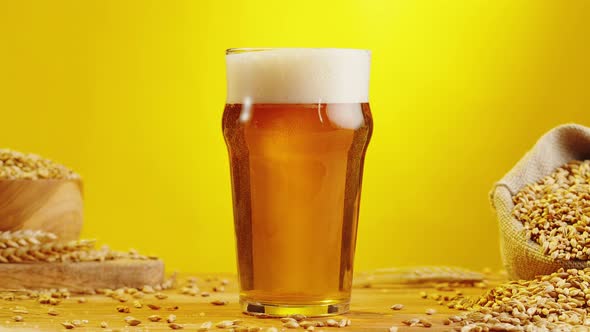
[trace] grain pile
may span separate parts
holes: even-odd
[[[540,276],[533,280],[510,282],[491,289],[484,295],[474,301],[467,314],[449,317],[449,321],[461,323],[462,327],[456,327],[456,331],[588,331],[590,326],[590,317],[587,312],[590,307],[590,269],[581,270],[571,269],[566,271],[562,269],[552,274]]]
[[[0,180],[28,180],[51,179],[80,179],[79,175],[64,166],[34,154],[28,154],[6,149],[0,149]]]
[[[543,253],[559,260],[588,260],[590,256],[590,160],[584,161],[572,161],[556,170],[536,183],[528,185],[513,197],[514,208],[511,215],[523,224],[527,238],[532,240],[539,244]]]

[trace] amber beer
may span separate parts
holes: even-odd
[[[238,267],[241,291],[240,300],[243,311],[281,316],[298,313],[314,316],[347,312],[350,295],[364,157],[372,130],[372,120],[368,102],[369,52],[360,50],[328,49],[233,49],[227,55],[228,98],[223,117],[223,131],[229,154],[232,180],[234,219],[237,242]]]

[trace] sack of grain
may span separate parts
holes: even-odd
[[[579,268],[590,267],[590,261],[587,254],[590,250],[590,236],[586,243],[564,238],[553,238],[564,232],[568,238],[570,233],[586,237],[590,228],[590,193],[589,171],[584,174],[585,180],[574,183],[575,187],[585,191],[582,197],[583,204],[566,200],[565,204],[578,210],[574,212],[557,226],[551,225],[555,207],[561,204],[549,190],[542,186],[547,183],[558,191],[567,186],[555,184],[553,178],[548,177],[553,174],[564,181],[573,181],[568,167],[559,170],[559,174],[555,175],[556,169],[574,160],[590,160],[590,128],[574,124],[567,124],[553,129],[540,138],[531,150],[499,181],[493,186],[490,196],[492,206],[496,213],[499,224],[501,253],[504,265],[510,277],[517,279],[531,279],[538,275],[552,273],[561,267],[568,268]],[[528,222],[531,213],[520,207],[515,210],[515,201],[523,202],[538,209],[541,205],[529,201],[534,191],[538,191],[537,196],[549,197],[543,204],[554,204],[531,215],[533,219],[543,218],[538,224],[540,229],[532,229],[530,225],[525,226],[523,220]],[[541,184],[534,187],[535,182]],[[524,195],[519,191],[524,191]]]

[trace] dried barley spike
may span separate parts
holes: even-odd
[[[119,259],[145,259],[145,257],[136,253],[127,253],[112,251],[106,247],[97,250],[94,248],[95,240],[80,240],[63,243],[57,241],[57,237],[51,233],[39,231],[24,230],[13,232],[0,232],[0,263],[48,262],[74,262],[103,261]]]
[[[35,245],[39,245],[43,243],[55,242],[57,240],[57,236],[55,234],[39,230],[19,230],[15,231],[0,231],[0,249],[13,248],[17,248],[25,246]]]
[[[479,282],[484,280],[484,274],[463,268],[450,266],[421,266],[417,267],[392,268],[380,269],[370,273],[362,273],[355,276],[353,283],[354,287],[370,287],[378,285],[403,284],[411,284],[435,282],[445,282],[470,283]]]

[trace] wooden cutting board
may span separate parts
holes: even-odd
[[[156,285],[162,283],[164,276],[164,263],[160,260],[142,260],[121,259],[102,262],[36,263],[0,264],[0,289],[39,289],[66,288],[71,292],[82,292],[92,289],[109,288],[113,289],[125,287],[141,287],[145,285]]]

